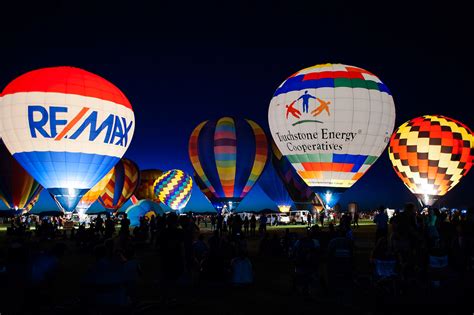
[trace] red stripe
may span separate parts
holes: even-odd
[[[73,94],[101,99],[119,104],[131,109],[132,107],[129,101],[123,93],[114,85],[100,76],[78,68],[70,67],[52,67],[31,71],[18,77],[6,86],[1,95],[12,94],[22,92],[49,92],[69,94]]]
[[[58,141],[62,139],[66,134],[85,114],[89,109],[88,107],[85,107],[81,109],[81,110],[65,127],[60,134],[58,134],[56,138],[54,140]]]
[[[336,71],[327,71],[323,72],[315,72],[304,75],[303,81],[310,80],[316,80],[329,78],[333,79],[338,78],[359,79],[364,79],[364,78],[360,72],[337,71]]]

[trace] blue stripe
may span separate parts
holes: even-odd
[[[290,78],[279,88],[278,88],[274,94],[274,96],[292,91],[297,91],[310,88],[319,88],[330,87],[334,88],[334,79],[330,78],[321,79],[317,80],[310,80],[302,81],[304,76],[295,76],[297,77]]]
[[[304,89],[315,88],[313,89],[319,88],[330,87],[334,88],[335,86],[333,78],[328,78],[313,80],[309,80],[303,81],[304,75],[300,75],[289,79],[279,88],[278,88],[274,94],[274,96],[285,93],[293,91],[299,91]],[[380,92],[384,92],[390,95],[392,95],[389,89],[385,84],[381,83],[377,83]]]
[[[16,153],[13,155],[16,159],[25,169],[30,174],[45,188],[66,188],[89,189],[95,185],[99,180],[105,176],[108,172],[119,160],[119,158],[112,156],[93,154],[69,152],[26,152]]]

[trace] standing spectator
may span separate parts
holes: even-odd
[[[321,210],[319,217],[320,223],[322,228],[323,226],[324,228],[324,222],[325,214],[324,210]]]
[[[376,243],[379,238],[383,237],[387,238],[388,230],[388,217],[384,209],[381,207],[378,212],[375,216],[373,220],[373,221],[376,225]]]
[[[251,236],[255,236],[256,234],[256,219],[255,214],[252,214],[252,216],[250,220],[250,230]]]
[[[307,217],[307,223],[308,227],[311,227],[312,223],[312,216],[310,212],[308,212]]]
[[[211,231],[214,231],[216,228],[216,219],[215,215],[211,215]]]
[[[266,234],[266,227],[268,219],[267,218],[265,214],[261,214],[259,220],[259,231],[262,236],[265,232]]]
[[[243,225],[244,227],[244,232],[245,236],[248,236],[249,234],[249,224],[250,224],[247,214],[244,219]]]
[[[358,211],[355,211],[353,215],[353,227],[359,227],[359,222],[358,224],[359,219],[359,215]]]
[[[121,223],[120,234],[128,236],[129,234],[130,221],[126,213],[124,213],[122,218]]]

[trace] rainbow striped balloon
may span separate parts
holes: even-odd
[[[100,196],[98,200],[103,207],[107,209],[116,211],[134,194],[139,182],[139,170],[137,165],[133,161],[123,158],[114,166],[113,175]]]
[[[179,210],[185,207],[191,197],[193,181],[191,176],[180,170],[174,169],[166,172],[155,181],[154,186],[154,192],[157,197],[161,202],[169,207],[174,210]]]
[[[224,117],[217,120],[203,122],[196,127],[190,136],[189,145],[189,157],[200,184],[200,188],[216,208],[226,205],[232,208],[244,198],[258,179],[266,164],[268,153],[268,143],[264,132],[258,124],[249,119],[236,119],[229,117]]]

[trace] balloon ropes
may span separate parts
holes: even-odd
[[[393,134],[391,138],[388,153],[394,169],[397,174],[408,188],[418,199],[423,206],[431,206],[442,196],[452,189],[472,167],[474,156],[474,137],[472,132],[467,126],[456,120],[441,115],[427,115],[415,118],[402,124]]]
[[[3,91],[0,106],[0,132],[9,151],[25,170],[50,192],[61,209],[68,211],[73,211],[81,198],[96,184],[100,181],[121,158],[129,146],[133,136],[135,125],[134,115],[131,104],[125,96],[116,86],[99,76],[81,69],[70,67],[53,67],[32,71],[22,75],[7,85]]]
[[[19,210],[24,209],[39,195],[43,188],[11,155],[5,146],[2,140],[0,140],[0,199],[12,210]]]
[[[132,161],[123,157],[115,166],[113,170],[113,174],[99,197],[99,203],[105,208],[112,211],[116,211],[122,207],[134,193],[139,183],[139,170],[137,165]]]
[[[321,64],[299,71],[292,75],[277,88],[270,103],[268,116],[271,133],[277,147],[288,160],[299,175],[312,190],[322,196],[328,208],[333,207],[337,202],[339,195],[360,179],[385,149],[393,130],[395,118],[395,108],[392,96],[388,88],[377,76],[361,68],[339,64]]]
[[[261,127],[253,121],[248,119],[237,119],[229,117],[224,117],[217,120],[205,121],[198,125],[192,133],[189,142],[189,157],[199,181],[198,185],[211,202],[218,212],[224,210],[233,211],[255,184],[263,170],[267,161],[268,151],[268,146],[265,134]]]

